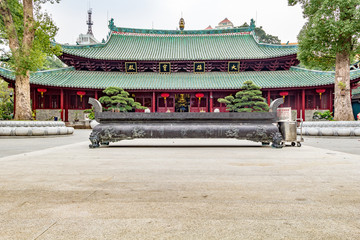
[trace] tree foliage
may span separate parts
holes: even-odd
[[[9,89],[7,83],[1,79],[0,80],[0,120],[9,120],[13,118],[13,114],[14,108],[12,93],[13,93],[12,89]]]
[[[0,36],[1,42],[7,44],[10,50],[5,58],[9,59],[8,63],[15,73],[16,78],[15,83],[16,105],[16,110],[15,119],[22,120],[32,120],[32,115],[30,101],[30,82],[29,84],[30,73],[41,69],[46,61],[46,56],[59,55],[61,51],[60,47],[51,43],[51,41],[55,36],[58,30],[48,13],[41,10],[42,3],[51,2],[59,2],[59,0],[0,0]]]
[[[334,101],[335,113],[334,119],[344,121],[354,120],[352,110],[350,93],[351,89],[350,84],[350,62],[360,51],[359,43],[360,33],[360,0],[288,0],[289,5],[301,4],[303,9],[303,13],[307,21],[303,28],[298,35],[299,44],[298,59],[306,66],[311,68],[332,69],[335,67]],[[345,91],[345,94],[340,93]]]
[[[227,96],[224,98],[218,98],[218,102],[226,104],[227,110],[231,112],[265,112],[269,111],[269,107],[265,102],[265,98],[262,97],[262,92],[259,86],[255,85],[252,81],[245,81],[242,87],[242,91],[237,92],[235,96]]]
[[[2,0],[0,6],[0,11],[3,13],[0,18],[0,38],[3,43],[10,44],[9,41],[16,41],[18,46],[10,47],[10,52],[8,53],[9,63],[13,70],[18,74],[26,76],[27,71],[33,72],[42,69],[47,60],[47,56],[60,55],[61,51],[60,46],[51,44],[51,41],[55,36],[58,30],[49,13],[42,11],[41,4],[48,2],[55,3],[61,0],[34,0],[33,5],[33,18],[25,22],[24,15],[25,8],[20,0]],[[26,26],[32,26],[28,31],[34,34],[32,43],[29,50],[24,38],[25,30]],[[13,33],[6,24],[10,17],[12,19],[11,24],[15,31]],[[6,15],[6,10],[9,10],[10,16]],[[15,38],[12,40],[9,38]]]
[[[48,56],[47,55],[46,60],[42,68],[38,69],[40,70],[44,70],[55,69],[62,68],[66,66],[60,59],[53,55],[54,56]]]
[[[256,35],[259,39],[259,41],[263,43],[274,44],[281,44],[281,43],[280,39],[276,36],[275,36],[268,34],[264,31],[262,26],[258,27],[255,27],[255,31],[254,29]],[[249,27],[249,25],[245,22],[244,24],[239,27]]]
[[[137,109],[146,109],[146,107],[141,106],[141,104],[137,102],[132,98],[128,92],[120,88],[116,87],[107,87],[103,92],[107,95],[100,98],[98,100],[108,108],[108,110],[120,112],[128,112]]]
[[[299,45],[298,59],[306,66],[312,68],[320,68],[324,70],[334,69],[336,60],[336,54],[344,51],[350,53],[350,59],[353,59],[356,54],[359,54],[360,20],[360,0],[329,0],[325,1],[321,0],[288,0],[289,5],[302,4],[304,17],[308,20],[298,35]]]

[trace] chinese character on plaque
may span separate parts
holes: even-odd
[[[240,62],[228,62],[228,72],[230,73],[235,72],[239,72]]]
[[[137,73],[137,63],[135,62],[125,62],[125,67],[126,73]]]
[[[171,73],[171,64],[168,62],[160,62],[159,65],[159,73]]]
[[[204,73],[205,71],[205,62],[194,62],[194,73]]]

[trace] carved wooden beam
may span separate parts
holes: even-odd
[[[270,71],[274,71],[279,68],[280,63],[278,62],[280,61],[275,60],[275,61],[270,63],[267,67]]]
[[[250,67],[255,71],[261,71],[262,70],[264,66],[264,62],[258,62],[254,64]]]
[[[240,66],[239,70],[240,72],[244,72],[248,67],[248,64],[245,62],[240,62]]]

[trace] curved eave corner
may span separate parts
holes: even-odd
[[[32,83],[31,80],[32,77],[35,77],[45,75],[50,75],[58,73],[65,72],[75,71],[75,68],[73,67],[66,67],[62,68],[48,70],[44,70],[35,72],[30,74],[30,83]],[[14,71],[4,68],[0,67],[0,77],[2,77],[9,80],[15,81],[15,75]]]
[[[0,67],[0,77],[5,78],[9,80],[15,80],[15,75],[13,71],[2,67]]]
[[[296,66],[292,66],[291,68],[290,66],[290,71],[295,71],[299,72],[310,73],[320,75],[328,75],[336,77],[335,76],[335,71],[326,71],[316,70],[308,69]],[[360,78],[360,69],[356,69],[354,70],[350,70],[350,80],[354,80],[355,79]]]

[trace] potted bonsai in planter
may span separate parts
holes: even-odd
[[[262,97],[262,93],[259,86],[255,85],[252,81],[245,81],[242,87],[241,86],[242,91],[237,92],[234,97],[231,95],[224,98],[218,98],[218,102],[226,104],[227,110],[230,112],[268,112],[269,110],[268,104],[265,102],[265,98]]]
[[[137,102],[132,98],[128,92],[120,88],[116,87],[107,87],[103,92],[107,95],[100,98],[99,97],[99,101],[106,106],[108,111],[119,112],[128,112],[132,111],[136,109],[141,109],[145,110],[147,108],[142,106],[141,105],[141,104]]]

